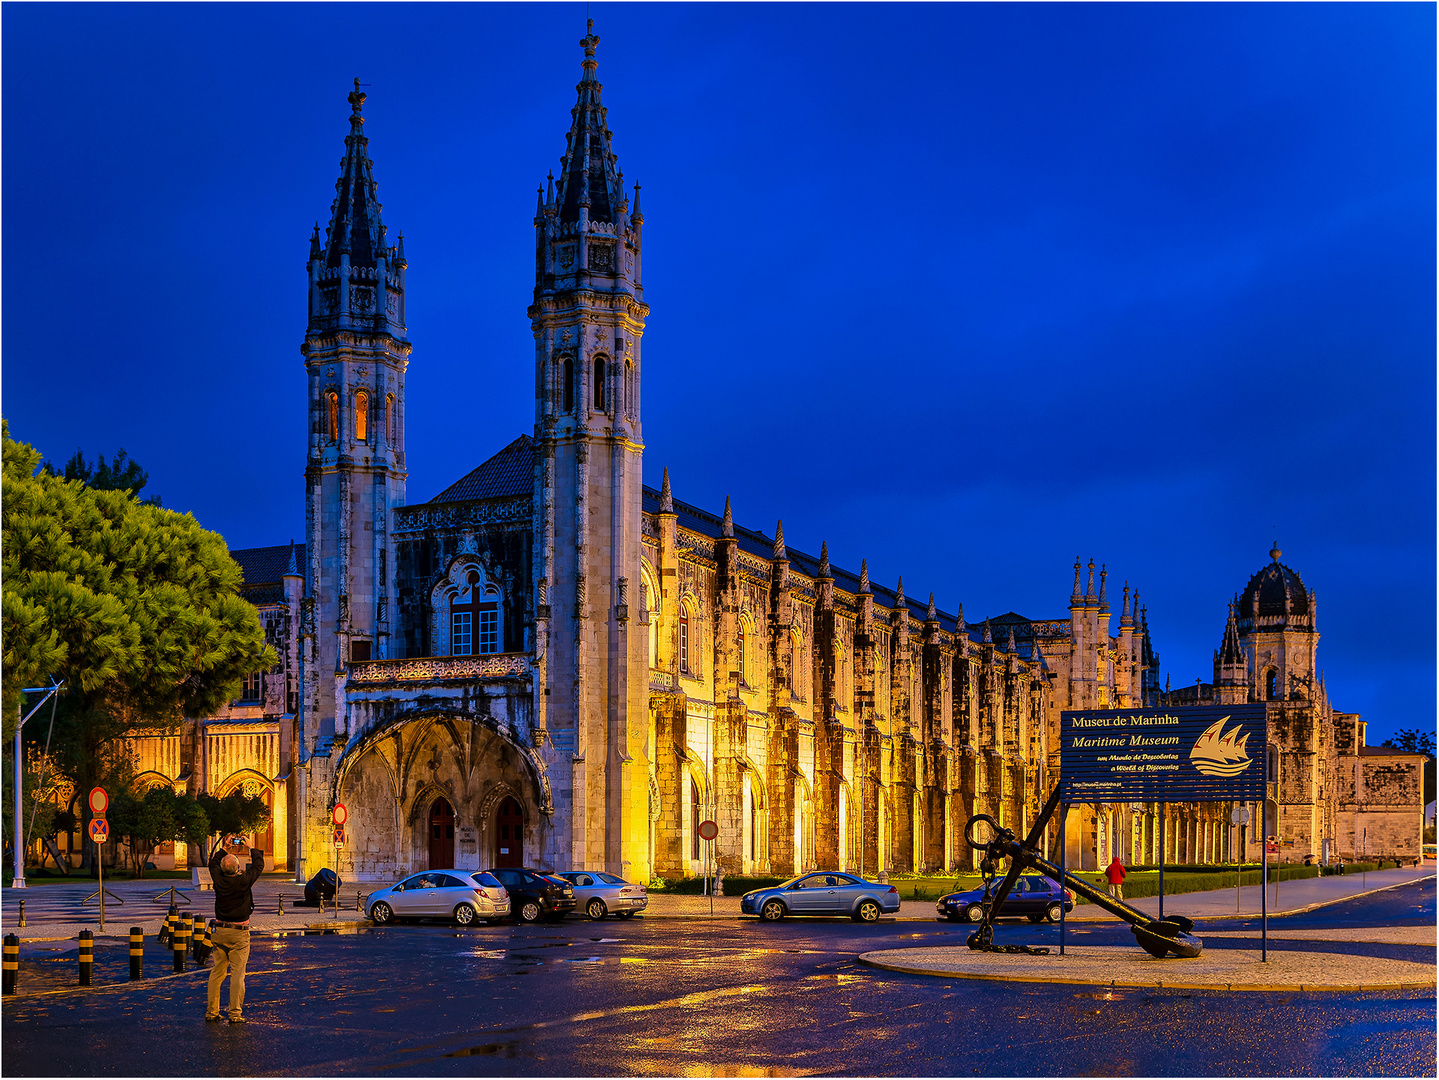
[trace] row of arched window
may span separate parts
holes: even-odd
[[[593,411],[604,413],[616,412],[611,394],[618,393],[621,399],[618,403],[620,413],[627,416],[634,416],[634,365],[629,359],[625,361],[622,374],[613,390],[610,386],[609,379],[613,372],[606,356],[595,356],[592,362],[592,379]],[[565,357],[561,364],[561,399],[562,411],[567,414],[574,412],[581,385],[579,372],[572,357]]]
[[[352,416],[354,437],[357,442],[369,442],[371,438],[371,397],[366,389],[357,389],[352,396]],[[339,442],[341,397],[337,391],[331,390],[325,394],[326,440],[331,443]],[[395,446],[397,442],[397,427],[398,421],[395,396],[387,393],[384,403],[384,435],[387,446]]]

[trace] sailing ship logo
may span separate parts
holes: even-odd
[[[1242,725],[1238,724],[1226,733],[1221,733],[1224,724],[1231,719],[1226,715],[1206,729],[1193,746],[1189,757],[1199,771],[1208,776],[1233,777],[1242,773],[1252,762],[1245,752],[1249,735],[1245,734],[1238,739]]]

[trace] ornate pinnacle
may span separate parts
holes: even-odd
[[[934,596],[932,590],[929,596],[926,614],[927,621],[933,622],[937,620],[937,615]]]
[[[1016,654],[1017,650],[1014,626],[1010,625],[1008,641],[1006,651],[1011,654]]]
[[[867,559],[862,559],[862,563],[860,575],[859,594],[869,594],[871,589],[867,565]]]
[[[347,99],[352,107],[352,122],[363,123],[361,115],[362,106],[368,96],[360,90],[360,80],[357,76],[354,80],[354,90],[349,94]]]
[[[727,494],[723,515],[722,530],[721,534],[723,538],[734,538],[735,534],[734,529],[730,498]]]
[[[1072,600],[1079,600],[1081,597],[1080,581],[1081,571],[1081,562],[1078,556],[1076,558],[1074,570],[1075,571],[1074,584],[1072,592]]]
[[[773,552],[773,560],[786,560],[788,558],[783,536],[782,518],[777,523]]]
[[[661,497],[659,511],[660,513],[675,514],[672,496],[670,480],[667,465],[663,472]]]
[[[896,591],[896,597],[895,608],[902,611],[905,607],[905,597],[902,576],[899,576]]]
[[[987,617],[982,627],[984,627],[982,641],[986,644],[992,644],[993,642],[990,620]]]
[[[1099,600],[1102,605],[1107,605],[1107,568],[1102,564],[1100,576],[1101,582],[1100,587]]]
[[[827,549],[827,542],[822,540],[822,548],[820,562],[818,572],[818,576],[822,578],[827,578],[832,576],[831,567]]]
[[[1092,558],[1088,565],[1088,580],[1085,591],[1085,599],[1094,599],[1094,564]]]

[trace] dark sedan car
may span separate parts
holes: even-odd
[[[560,878],[527,868],[492,868],[488,871],[504,885],[509,895],[511,914],[521,921],[532,923],[542,919],[561,919],[576,907],[574,888],[572,884]]]
[[[1073,893],[1046,877],[1035,875],[1021,875],[1015,882],[998,914],[999,917],[1028,917],[1033,923],[1042,921],[1059,922],[1061,903],[1065,912],[1073,911]],[[983,888],[948,894],[939,898],[937,905],[938,914],[952,921],[979,922],[983,916],[983,904],[987,902],[1001,879],[997,878],[988,891]]]

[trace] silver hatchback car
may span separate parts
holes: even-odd
[[[509,895],[503,885],[489,873],[455,869],[443,869],[418,873],[369,894],[366,910],[369,918],[377,924],[385,924],[400,918],[449,917],[462,926],[471,925],[478,917],[492,921],[508,915],[510,907]]]
[[[747,893],[741,898],[741,913],[757,916],[766,921],[777,921],[788,915],[847,915],[858,921],[874,922],[883,914],[897,913],[901,905],[897,887],[870,882],[848,873],[824,871],[799,876],[776,886]]]
[[[602,919],[608,914],[615,914],[624,920],[645,909],[648,901],[646,885],[627,882],[621,878],[599,871],[568,871],[558,875],[574,885],[576,910],[583,911],[593,919]]]

